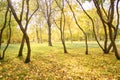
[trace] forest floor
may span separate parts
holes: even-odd
[[[84,43],[81,43],[75,42],[73,43],[67,43],[67,45],[68,53],[66,54],[63,53],[63,49],[61,43],[55,43],[54,42],[53,47],[49,47],[48,48],[47,43],[39,44],[32,43],[31,46],[32,51],[31,58],[31,62],[27,64],[24,63],[24,62],[26,55],[26,46],[24,49],[24,53],[23,57],[19,58],[17,56],[20,44],[11,44],[8,49],[6,53],[5,58],[4,60],[0,61],[0,80],[120,80],[120,61],[115,59],[114,53],[107,54],[103,54],[103,53],[96,43],[89,42],[89,54],[87,55],[85,55],[85,48]]]

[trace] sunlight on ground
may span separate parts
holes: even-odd
[[[24,50],[24,57],[22,58],[18,58],[16,57],[18,52],[19,46],[19,44],[10,45],[9,49],[8,47],[8,51],[6,54],[5,60],[0,62],[0,80],[26,80],[30,79],[35,80],[97,80],[110,80],[114,79],[116,80],[120,79],[120,61],[116,60],[116,59],[113,53],[107,54],[103,54],[103,52],[95,45],[89,48],[89,55],[85,55],[85,48],[83,43],[72,43],[74,44],[67,43],[68,49],[69,54],[64,54],[63,51],[62,46],[60,43],[56,43],[52,44],[55,46],[51,47],[49,47],[48,48],[47,43],[42,44],[38,44],[32,43],[31,45],[32,49],[32,53],[31,62],[27,64],[24,64],[24,62],[26,54],[26,47]]]

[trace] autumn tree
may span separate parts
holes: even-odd
[[[9,8],[8,6],[6,7],[4,5],[6,5],[6,2],[4,2],[4,1],[0,2],[1,5],[2,5],[0,9],[1,12],[4,10],[5,10],[5,14],[4,14],[4,21],[3,24],[1,25],[2,26],[2,28],[0,28],[0,49],[1,49],[1,44],[2,44],[2,35],[3,35],[3,31],[5,30],[7,24],[7,18],[8,18]],[[3,4],[5,4],[3,5]],[[1,21],[2,22],[2,21]]]
[[[41,12],[42,12],[45,19],[47,23],[48,27],[48,45],[51,46],[52,46],[52,42],[51,35],[52,37],[51,29],[52,25],[51,20],[52,12],[52,8],[53,0],[41,0],[40,2],[40,6]]]
[[[115,41],[117,35],[119,23],[119,13],[118,8],[119,10],[118,6],[119,4],[119,0],[114,1],[116,0],[110,0],[110,1],[109,5],[110,3],[108,10],[106,11],[105,12],[104,7],[100,7],[99,2],[100,1],[93,0],[95,7],[96,7],[97,13],[101,20],[103,24],[105,24],[107,26],[109,33],[109,37],[111,42],[109,46],[109,50],[112,46],[115,53],[116,58],[119,59],[120,59],[120,55],[119,55]],[[115,8],[116,10],[117,16],[117,20],[116,24],[114,24],[113,20],[114,22]],[[104,13],[102,13],[102,9],[104,12]],[[103,17],[104,15],[105,14],[105,18]]]
[[[72,7],[69,2],[68,0],[65,1],[67,2],[70,9],[73,15],[75,22],[78,27],[83,33],[85,37],[85,40],[86,50],[85,54],[88,54],[88,46],[87,39],[87,35],[85,31],[83,29],[79,24],[74,11],[72,8]]]
[[[30,5],[29,7],[30,3],[29,5],[29,0],[26,0],[27,10],[26,14],[26,18],[25,31],[27,31],[27,28],[30,20],[35,13],[38,9],[39,8],[38,1],[37,2],[37,7],[30,16],[29,18],[30,10]],[[18,57],[22,56],[22,53],[24,45],[25,35],[23,35],[21,45],[19,51]],[[25,4],[24,6],[24,0],[23,0],[22,5],[22,11],[20,16],[22,20],[22,18],[23,12]]]
[[[9,33],[8,37],[7,44],[2,53],[2,56],[0,56],[0,59],[4,59],[5,55],[5,53],[10,43],[11,39],[11,11],[8,12],[10,12],[8,24],[9,28],[8,26],[9,30],[8,34]]]
[[[64,11],[65,5],[65,1],[63,0],[61,0],[60,4],[57,0],[55,0],[56,3],[60,10],[60,21],[59,19],[60,23],[59,21],[59,27],[55,20],[54,21],[56,25],[60,31],[61,37],[61,41],[63,45],[64,53],[68,53],[66,48],[65,41],[64,31],[65,29],[65,15]]]
[[[99,40],[97,36],[98,36],[96,33],[95,26],[94,22],[95,22],[91,16],[90,17],[90,13],[89,15],[86,10],[83,8],[82,3],[78,0],[76,0],[77,2],[84,12],[88,17],[91,21],[92,22],[93,30],[95,38],[95,39],[97,42],[99,46],[105,54],[109,53],[110,49],[111,49],[111,45],[109,45],[108,40],[109,42],[108,37],[108,33],[107,29],[108,29],[106,24],[102,21],[104,20],[100,18],[101,21],[103,25],[104,35],[105,39],[104,37],[104,43],[102,47],[102,44],[100,44]],[[98,6],[101,6],[101,13],[104,13],[103,17],[104,16],[106,16],[106,14],[107,16],[106,11],[103,6],[104,0],[98,0],[100,1],[96,1],[98,2]],[[88,0],[86,1],[90,1],[92,0]],[[83,1],[84,3],[84,0]],[[96,3],[95,2],[95,4],[96,4]],[[98,32],[97,31],[97,33],[98,33]]]
[[[7,42],[7,44],[2,53],[2,55],[0,52],[0,59],[4,59],[5,55],[5,53],[9,45],[11,37],[11,24],[10,26],[11,18],[11,13],[9,10],[9,6],[5,7],[7,8],[5,14],[5,19],[2,29],[1,27],[0,36],[0,50],[1,48],[2,38],[3,32],[5,29],[7,25],[7,23],[10,23],[9,24],[9,36]],[[7,21],[9,13],[10,12],[10,15],[9,22],[8,22]]]
[[[29,37],[26,31],[28,26],[28,24],[30,20],[36,11],[37,9],[33,12],[33,13],[29,18],[29,0],[26,0],[27,11],[26,14],[26,20],[25,29],[23,23],[22,24],[23,19],[23,13],[25,8],[24,5],[25,7],[24,3],[25,5],[25,0],[22,0],[22,7],[20,15],[20,18],[19,18],[13,5],[11,1],[12,0],[7,0],[8,4],[8,5],[10,8],[13,15],[21,30],[23,34],[25,41],[26,39],[27,49],[28,49],[27,52],[27,56],[25,62],[26,63],[30,62],[31,50]],[[37,3],[38,3],[38,2],[37,1]]]

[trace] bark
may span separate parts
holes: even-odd
[[[97,9],[97,12],[100,17],[100,19],[102,22],[105,34],[104,47],[103,51],[105,54],[109,53],[109,49],[107,48],[108,44],[108,38],[107,27],[105,23],[107,22],[105,21],[101,10],[97,1],[95,0],[93,0]],[[100,5],[102,6],[103,13],[104,12],[106,18],[108,16],[103,6],[104,5]]]
[[[71,43],[73,43],[72,34],[71,28],[69,24],[69,28],[70,36]]]
[[[38,30],[36,26],[36,33],[37,43],[39,43],[39,39]]]
[[[120,56],[118,52],[116,44],[114,39],[112,35],[113,35],[112,30],[111,26],[110,28],[110,22],[109,24],[109,35],[111,42],[111,43],[113,47],[113,51],[115,52],[115,55],[118,60],[120,60]]]
[[[109,13],[108,17],[109,15],[108,20],[108,24],[107,22],[109,30],[109,36],[111,41],[112,47],[113,45],[113,50],[115,53],[116,58],[119,60],[120,60],[120,56],[118,51],[117,48],[115,41],[115,36],[112,34],[116,34],[118,29],[118,26],[116,27],[116,32],[113,33],[112,27],[113,29],[114,26],[112,24],[114,17],[114,5],[115,1],[113,0],[110,1],[111,4],[109,10],[109,11],[108,15]],[[117,5],[116,6],[118,7],[119,1],[119,0],[117,1]],[[118,25],[119,25],[119,21],[120,20],[118,19],[117,24]],[[117,13],[118,17],[119,18],[119,14],[117,10]],[[117,9],[118,9],[118,8],[117,8]]]
[[[59,29],[61,37],[60,37],[63,47],[64,53],[68,53],[66,47],[64,38],[62,29],[59,27],[55,21],[56,20],[54,20],[56,27]],[[61,20],[60,21],[61,23]]]
[[[31,18],[32,18],[32,17],[37,11],[39,9],[39,6],[38,6],[38,1],[37,1],[37,7],[34,12],[30,15],[30,17],[28,17],[29,16],[29,0],[26,0],[26,4],[27,4],[27,12],[26,12],[26,25],[25,25],[25,33],[27,30],[28,25]],[[18,54],[18,57],[22,56],[23,48],[24,47],[25,35],[23,33],[22,42],[21,42],[20,49],[19,49],[19,54]],[[21,11],[21,15],[20,15],[20,23],[22,21],[22,17],[23,17],[23,10],[24,10],[24,0],[23,0],[23,2],[22,2],[22,11]],[[28,60],[28,61],[25,61],[25,62],[29,62],[30,60],[29,60],[30,58],[28,58],[28,57],[30,57],[30,53],[29,52],[31,52],[31,51],[28,51],[27,57],[26,57],[26,60]],[[29,48],[30,45],[30,42],[28,38],[26,42],[27,43],[27,46]],[[28,50],[31,50],[31,49],[28,49]],[[28,41],[28,42],[27,42]],[[28,58],[28,59],[27,58]]]
[[[4,59],[5,55],[5,53],[10,43],[11,37],[11,12],[10,12],[9,25],[9,32],[7,44],[4,50],[3,49],[2,57],[0,57],[0,59]],[[9,10],[9,9],[8,8],[8,10]]]
[[[25,62],[26,63],[30,62],[30,58],[31,52],[30,43],[28,35],[23,27],[22,23],[19,19],[12,5],[11,0],[7,0],[8,2],[8,4],[14,17],[20,28],[22,32],[25,37],[26,42],[27,46],[27,56]]]
[[[7,5],[7,9],[5,13],[5,19],[2,29],[0,31],[0,48],[1,50],[2,39],[2,35],[4,30],[6,26],[7,20],[7,16],[9,11],[9,7]]]
[[[83,33],[85,37],[85,43],[86,49],[85,53],[87,56],[88,52],[88,46],[87,39],[87,35],[83,29],[81,27],[78,22],[74,12],[68,0],[66,0],[70,9],[72,13],[77,26],[78,26],[78,27]]]
[[[68,53],[67,50],[65,42],[64,32],[65,28],[65,20],[64,7],[64,0],[62,0],[62,9],[60,6],[57,1],[58,0],[55,0],[55,1],[57,5],[60,9],[61,11],[60,23],[59,27],[55,21],[54,19],[54,21],[59,30],[60,30],[61,38],[62,46],[63,44],[64,53]]]
[[[119,0],[117,0],[116,8],[117,16],[117,22],[116,29],[113,30],[115,30],[114,33],[115,31],[114,36],[114,41],[116,39],[118,30],[119,24],[119,7],[118,9]],[[109,52],[110,51],[112,47],[112,43],[111,42],[108,48]],[[114,51],[113,49],[112,51]],[[113,26],[113,25],[112,24],[112,26]]]
[[[22,51],[23,53],[24,41],[24,37],[22,37],[22,41],[20,47],[18,57],[22,57],[23,56]],[[22,10],[20,16],[20,22],[22,22],[23,14],[24,9],[24,5],[25,1],[24,3],[25,0],[22,0]],[[24,35],[23,34],[23,36],[24,36]]]
[[[97,0],[93,0],[94,3],[97,10],[98,16],[99,16],[101,20],[104,25],[107,25],[109,33],[109,37],[111,42],[107,49],[107,51],[108,53],[113,46],[113,50],[115,53],[115,55],[117,59],[120,59],[120,55],[119,55],[115,41],[117,34],[119,22],[119,15],[118,8],[119,0],[117,0],[116,8],[117,14],[117,25],[115,26],[113,25],[114,13],[115,10],[114,9],[115,0],[110,0],[110,6],[108,12],[108,14],[106,13],[103,7],[102,8],[105,14],[107,19],[104,18],[99,6],[98,1]]]
[[[43,42],[42,37],[42,29],[40,25],[40,43],[42,43]]]
[[[68,53],[66,47],[64,38],[62,30],[61,32],[60,30],[61,34],[61,41],[63,46],[64,52],[64,53]]]
[[[63,14],[63,21],[64,19],[63,26],[63,30],[62,29],[62,23],[60,24],[61,28],[61,30],[64,32],[60,33],[62,34],[61,37],[62,42],[64,49],[64,53],[68,53],[66,47],[64,34],[65,26],[65,19],[64,6],[64,0],[62,0],[63,9],[62,7],[61,11],[62,10],[61,14],[61,18]],[[60,22],[62,22],[62,17],[61,20]]]
[[[51,23],[49,18],[47,22],[48,26],[48,45],[51,46],[52,46],[51,33]]]
[[[24,41],[24,37],[22,37],[22,41],[20,47],[18,57],[22,57],[23,56],[22,51],[23,53]]]
[[[51,9],[52,11],[51,7],[52,8],[51,4],[52,6],[52,1],[50,0],[49,1],[45,0],[45,6],[46,8],[45,10],[42,6],[44,3],[44,2],[40,2],[43,3],[41,6],[40,4],[40,7],[44,16],[44,17],[46,20],[48,27],[48,46],[52,46],[52,40],[51,35],[52,37],[51,28],[51,16],[52,12]]]

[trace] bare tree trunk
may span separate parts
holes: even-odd
[[[11,37],[11,12],[10,12],[9,25],[9,32],[7,44],[4,50],[3,51],[2,57],[0,59],[4,59],[5,55],[5,53],[10,43]]]
[[[87,56],[88,52],[88,46],[87,39],[87,35],[83,29],[81,27],[78,22],[74,12],[68,0],[66,0],[71,11],[73,15],[75,21],[78,27],[83,33],[85,37],[85,43],[86,49],[85,53]]]
[[[103,10],[105,15],[106,15],[107,20],[104,18],[100,8],[99,3],[97,0],[93,0],[94,3],[97,10],[97,12],[101,20],[104,25],[106,24],[108,27],[109,35],[111,43],[110,44],[108,47],[108,53],[109,51],[113,46],[113,49],[115,53],[116,58],[119,60],[120,59],[120,55],[119,55],[115,41],[118,29],[119,21],[119,15],[118,8],[119,0],[117,0],[117,3],[114,1],[116,0],[110,0],[110,6],[108,12],[108,14],[106,13],[102,5],[102,10]],[[116,6],[117,15],[117,19],[118,17],[117,21],[117,25],[115,27],[113,24],[114,17],[114,13],[115,9],[114,11],[115,7],[113,7]],[[115,5],[115,4],[115,3],[117,4]]]
[[[64,37],[62,30],[61,32],[60,30],[61,34],[61,41],[63,45],[64,53],[68,53],[66,47]]]
[[[36,35],[37,43],[39,43],[39,38],[38,31],[37,27],[35,27],[36,29]]]
[[[42,40],[42,29],[40,24],[40,43],[44,42]]]
[[[22,14],[20,19],[18,17],[12,5],[11,0],[7,0],[8,4],[11,10],[11,11],[17,23],[18,23],[19,26],[20,26],[21,31],[23,32],[23,35],[24,35],[26,42],[28,51],[27,51],[27,57],[26,57],[25,63],[27,63],[30,62],[31,48],[30,48],[30,41],[29,41],[29,38],[28,35],[27,35],[26,30],[24,29],[21,20],[22,20]],[[27,1],[27,4],[28,4],[29,0]],[[27,8],[30,8],[27,6]],[[30,22],[28,21],[28,22]],[[23,13],[22,13],[23,14]],[[28,17],[28,16],[27,16]]]
[[[23,34],[22,40],[19,51],[18,57],[22,57],[23,56],[22,52],[23,52],[24,43],[25,39],[24,41],[24,36]]]
[[[112,47],[113,45],[113,49],[115,53],[116,58],[119,60],[120,60],[120,56],[117,49],[115,41],[112,35],[113,35],[112,30],[111,26],[110,28],[109,26],[109,36],[111,41]]]
[[[30,62],[31,51],[29,38],[30,37],[26,36],[26,41],[28,50],[27,55],[25,62],[26,63]]]
[[[60,30],[61,38],[62,46],[63,44],[64,53],[68,53],[67,50],[65,42],[64,32],[65,28],[65,19],[64,6],[64,0],[62,0],[61,4],[62,2],[62,7],[60,7],[60,6],[57,1],[58,0],[55,0],[56,3],[59,8],[60,8],[61,12],[60,23],[60,27],[58,27],[57,23],[56,23],[54,19],[54,21],[59,30]]]
[[[22,57],[24,55],[22,54],[24,45],[25,36],[23,34],[22,39],[22,41],[20,47],[18,55],[18,57]],[[24,7],[24,2],[25,4],[24,0],[22,0],[22,10],[20,16],[20,22],[22,22],[22,19]],[[25,28],[26,28],[26,27],[25,26]],[[25,30],[26,32],[26,29]]]
[[[48,22],[48,45],[51,46],[52,46],[51,35],[51,23],[49,19],[48,20],[47,24]]]
[[[117,16],[117,22],[116,29],[114,29],[114,42],[116,39],[118,30],[119,24],[119,20],[120,22],[119,17],[120,17],[119,12],[118,6],[119,2],[119,0],[117,0],[116,8]],[[110,45],[108,47],[108,51],[110,51],[111,49],[112,48],[112,53],[113,51],[114,53],[114,49],[112,47],[112,44],[111,42]]]
[[[38,10],[39,6],[38,5],[37,7],[35,11],[30,15],[30,17],[28,17],[29,15],[29,0],[26,1],[27,6],[26,19],[26,23],[25,28],[23,32],[23,35],[21,45],[19,51],[18,57],[22,56],[23,49],[24,45],[24,41],[26,40],[26,42],[28,50],[27,56],[25,62],[26,63],[30,62],[30,58],[31,52],[30,43],[28,35],[25,34],[27,34],[26,30],[27,31],[28,24],[30,20],[37,10]],[[23,27],[22,22],[21,23],[23,14],[24,6],[24,0],[22,2],[22,9],[20,17],[20,22],[18,22],[20,27]],[[38,4],[38,2],[37,0],[37,6]]]
[[[7,21],[7,17],[9,9],[9,6],[7,6],[7,9],[5,15],[5,19],[2,29],[0,31],[0,48],[1,50],[2,39],[2,35],[4,30],[6,26]]]
[[[101,20],[103,24],[105,35],[104,46],[103,48],[99,41],[96,34],[95,29],[94,22],[92,18],[90,16],[84,9],[81,3],[77,0],[76,0],[79,4],[85,13],[89,18],[92,22],[94,35],[96,40],[98,44],[105,54],[109,53],[109,51],[107,47],[108,45],[108,40],[107,27],[105,24],[103,19],[102,18],[104,17],[100,17]],[[99,9],[99,7],[97,6],[99,6],[96,2],[98,1],[94,0],[93,0],[95,4],[95,6]],[[100,9],[99,11],[98,9],[97,11],[98,15],[101,16],[102,16],[101,13]],[[102,5],[101,5],[103,10],[106,15],[107,15]]]
[[[45,19],[46,19],[48,27],[48,46],[52,46],[52,41],[51,38],[52,40],[51,35],[52,37],[51,30],[51,20],[52,8],[52,4],[53,0],[46,0],[42,1],[42,0],[41,1],[42,4],[40,6]],[[45,4],[45,7],[41,6]]]
[[[70,24],[69,27],[70,37],[71,43],[73,43],[72,34],[72,30],[71,32]]]

